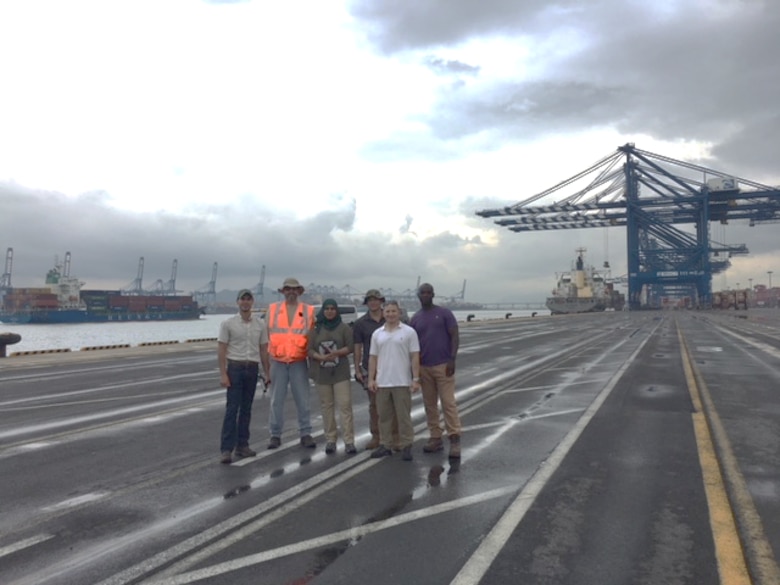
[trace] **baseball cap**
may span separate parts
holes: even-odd
[[[242,289],[238,292],[237,299],[238,300],[240,300],[243,296],[248,295],[253,299],[253,294],[251,290],[249,289]]]

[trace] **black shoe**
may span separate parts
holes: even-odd
[[[350,443],[345,445],[345,453],[350,455],[358,453],[357,452],[357,450],[354,444]]]
[[[412,448],[411,446],[407,446],[402,449],[402,459],[405,461],[413,461]]]
[[[267,448],[270,449],[277,449],[281,444],[281,442],[280,437],[272,436],[270,440]]]
[[[371,453],[370,458],[379,458],[392,455],[392,451],[386,447],[381,445]]]
[[[316,444],[311,435],[305,435],[300,438],[300,443],[302,447],[309,448],[315,448]]]
[[[325,453],[328,454],[332,454],[336,452],[336,443],[334,442],[329,442],[326,444]]]

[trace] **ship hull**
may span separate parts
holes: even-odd
[[[0,312],[0,322],[7,324],[62,324],[85,323],[145,321],[171,321],[198,320],[201,314],[199,308],[189,310],[153,312],[148,311],[140,312],[95,312],[77,309]]]
[[[58,263],[47,272],[44,287],[6,287],[0,290],[0,322],[16,324],[65,324],[110,322],[167,321],[198,320],[202,312],[192,295],[165,294],[163,291],[137,294],[125,294],[120,290],[82,290],[83,281],[70,276],[70,252],[67,252],[64,266]]]
[[[607,307],[607,303],[601,299],[593,298],[552,297],[548,297],[546,303],[547,307],[553,315],[558,314],[570,314],[594,312],[603,312]]]

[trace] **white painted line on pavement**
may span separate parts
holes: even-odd
[[[630,357],[618,370],[561,442],[541,465],[490,532],[482,541],[480,545],[453,580],[450,585],[473,585],[480,582],[497,556],[547,483],[578,439],[590,421],[598,411],[618,382],[660,325],[659,323],[650,334],[643,340]]]
[[[84,394],[89,394],[111,390],[126,388],[133,386],[149,387],[166,383],[175,380],[191,378],[203,378],[203,372],[193,372],[191,373],[181,374],[149,379],[142,379],[84,389],[56,393],[44,395],[38,395],[25,398],[0,401],[0,406],[5,407],[20,404],[36,403],[51,399],[57,399]]]
[[[777,349],[765,343],[755,341],[727,329],[721,329],[722,332],[738,339],[743,342],[756,348],[776,358],[780,358],[780,351]]]
[[[43,534],[28,538],[4,547],[0,547],[0,558],[4,557],[17,551],[25,549],[50,539],[54,537],[54,535],[48,534]]]
[[[36,432],[51,431],[64,427],[90,422],[103,420],[149,410],[174,406],[186,402],[207,399],[212,392],[204,392],[196,395],[188,395],[172,399],[162,400],[152,403],[144,403],[136,406],[120,408],[95,414],[75,417],[8,430],[0,433],[0,439],[9,439],[19,436]],[[224,398],[215,396],[213,400],[215,404],[220,402],[224,403]],[[59,405],[49,404],[45,408],[55,408]]]
[[[578,408],[572,409],[563,410],[536,415],[527,416],[522,419],[522,422],[526,422],[534,420],[552,417],[559,416],[563,416],[569,414],[581,412],[583,411],[583,408]]]
[[[331,544],[348,540],[353,541],[375,532],[399,526],[404,524],[508,495],[516,491],[516,486],[508,486],[482,493],[403,514],[384,520],[306,540],[293,544],[242,557],[208,567],[158,580],[146,581],[147,585],[184,585],[204,579],[217,577],[233,571]]]
[[[68,499],[50,506],[43,507],[42,510],[46,512],[50,512],[78,506],[88,502],[96,501],[104,498],[108,496],[111,492],[95,492]]]
[[[246,522],[263,522],[264,515],[280,505],[283,512],[297,505],[301,505],[310,499],[318,496],[324,491],[332,489],[344,481],[376,464],[380,463],[382,459],[372,459],[365,462],[365,457],[357,456],[345,460],[331,468],[231,517],[165,550],[102,581],[97,585],[123,585],[135,581],[154,570],[169,563],[173,560],[188,555],[221,537],[215,544],[229,543],[239,526],[247,529]],[[132,534],[127,537],[135,539],[137,535]]]
[[[46,448],[51,446],[56,443],[49,441],[41,442],[27,443],[18,447],[19,450],[30,451]]]

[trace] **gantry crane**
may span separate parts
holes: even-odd
[[[171,276],[169,280],[164,287],[164,291],[166,294],[175,295],[177,291],[176,288],[176,284],[177,272],[178,260],[174,258],[172,264]]]
[[[143,256],[139,258],[138,270],[136,278],[120,290],[125,293],[131,295],[143,295],[145,292],[142,285],[144,268],[144,258]]]
[[[262,303],[264,295],[264,285],[266,269],[266,265],[262,265],[260,275],[260,280],[254,288],[254,294],[255,298],[256,306],[260,306]]]
[[[455,301],[465,301],[465,293],[467,280],[465,279],[464,278],[462,288],[459,293],[456,294],[450,297],[450,300],[454,302]]]
[[[218,268],[218,263],[215,261],[213,265],[211,280],[203,287],[197,291],[192,294],[204,308],[213,310],[216,304],[216,283]]]
[[[4,291],[8,289],[12,288],[11,280],[13,261],[13,248],[9,247],[6,254],[4,271],[0,279],[0,292]]]
[[[726,269],[730,264],[729,257],[749,253],[746,244],[730,245],[710,240],[710,223],[716,221],[725,224],[732,220],[747,220],[751,226],[780,221],[780,189],[698,165],[637,149],[633,144],[626,144],[579,173],[538,194],[511,206],[477,211],[478,216],[497,219],[495,223],[516,232],[624,226],[627,230],[628,302],[630,310],[650,305],[661,296],[690,296],[698,306],[710,306],[712,297],[711,275]],[[531,205],[564,189],[574,189],[572,193],[550,204]],[[686,231],[676,228],[675,224],[687,224],[694,227]]]
[[[177,262],[174,258],[172,267],[171,276],[168,282],[166,283],[161,279],[157,279],[150,289],[147,292],[151,294],[164,295],[175,295],[177,291],[176,288]]]

